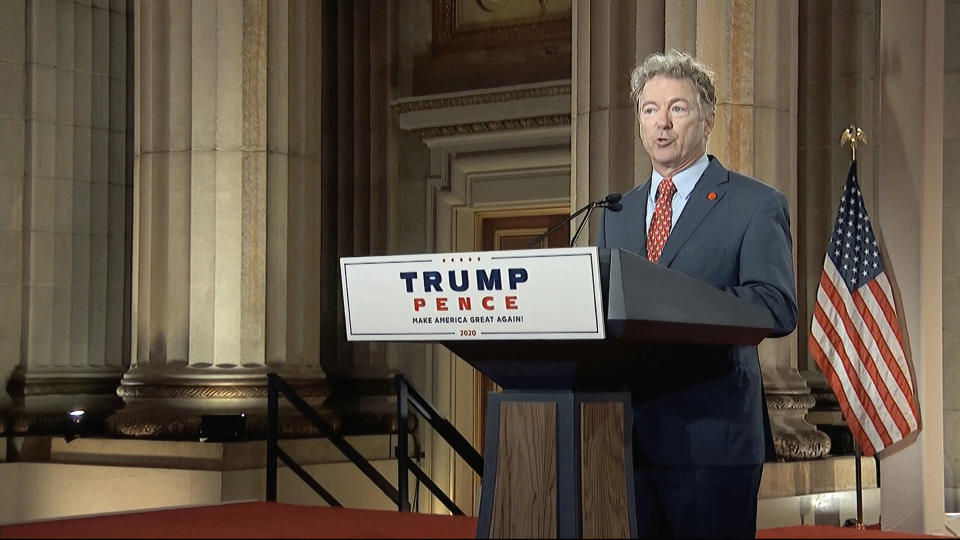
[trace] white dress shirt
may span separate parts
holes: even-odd
[[[689,197],[703,173],[709,165],[709,159],[705,152],[701,157],[689,167],[676,174],[672,179],[677,191],[674,195],[672,202],[671,223],[671,230],[675,225]],[[646,226],[648,234],[655,206],[658,188],[663,178],[657,171],[653,169],[651,186],[647,202],[646,221]]]

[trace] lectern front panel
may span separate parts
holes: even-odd
[[[496,473],[495,502],[492,510],[490,530],[490,538],[551,538],[557,536],[557,477],[556,444],[557,409],[555,403],[509,402],[499,403],[500,412],[499,439],[497,449],[499,464]]]
[[[580,402],[581,468],[581,493],[582,533],[584,538],[626,538],[631,537],[627,481],[624,436],[624,401],[609,402]]]

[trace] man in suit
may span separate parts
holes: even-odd
[[[687,54],[675,52],[650,55],[631,75],[631,89],[637,108],[640,137],[653,165],[651,177],[622,198],[623,211],[602,213],[597,244],[602,248],[623,248],[770,310],[775,326],[772,336],[788,335],[796,327],[797,313],[788,208],[785,195],[767,185],[726,169],[716,157],[706,154],[706,142],[714,123],[715,93],[711,71]],[[758,488],[764,459],[775,459],[769,426],[756,347],[695,346],[663,344],[645,351],[642,370],[631,376],[634,423],[634,465],[638,530],[641,537],[755,537]]]

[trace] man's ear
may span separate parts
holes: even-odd
[[[707,137],[711,133],[714,126],[715,116],[715,112],[710,112],[704,119],[705,124],[704,129],[704,136]]]

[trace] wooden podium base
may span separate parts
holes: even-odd
[[[632,469],[632,413],[629,393],[530,392],[532,391],[508,391],[488,394],[485,445],[486,451],[477,534],[477,538],[564,538],[587,537],[627,538],[637,536]]]

